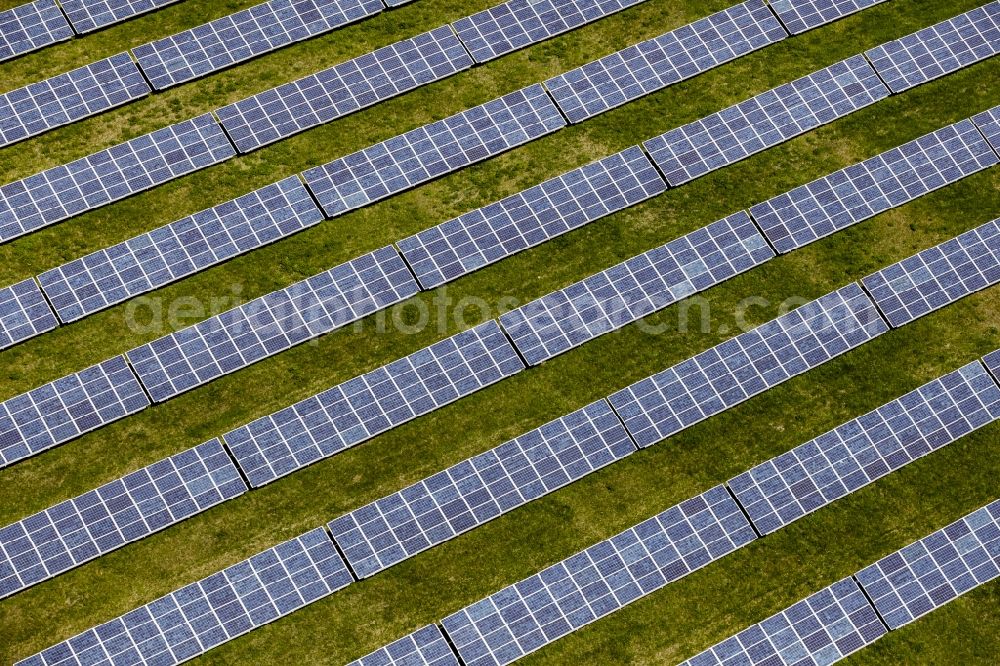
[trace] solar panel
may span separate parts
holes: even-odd
[[[890,94],[863,56],[857,55],[801,78],[768,91],[721,111],[670,131],[645,142],[644,146],[672,186],[683,184],[707,173],[731,164],[872,104]]]
[[[147,536],[243,493],[247,489],[231,459],[217,438],[170,457],[0,529],[0,598],[24,589]]]
[[[309,128],[320,125],[431,82],[445,78],[472,65],[472,59],[450,27],[446,25],[412,38],[400,41],[303,78],[271,89],[221,108],[216,112],[228,134],[242,154]]]
[[[68,124],[147,95],[151,90],[128,53],[124,52],[114,56],[56,76],[0,95],[0,146],[5,146],[56,127]]]
[[[21,661],[18,666],[86,665],[99,663],[166,666],[183,662],[344,588],[353,581],[325,530],[317,528],[189,585]]]
[[[1000,152],[1000,105],[975,116],[973,120],[992,146],[996,152]]]
[[[180,33],[133,48],[140,67],[156,90],[161,90],[208,74],[290,44],[307,39],[381,12],[385,6],[378,0],[271,0]]]
[[[285,289],[273,292],[228,311],[129,351],[127,355],[136,373],[154,401],[160,402],[242,368],[406,299],[419,291],[415,280],[394,248],[388,246],[296,283]]]
[[[797,375],[805,372],[886,332],[888,328],[872,302],[856,282],[844,287],[613,394],[609,400],[640,447],[649,446],[696,423],[736,405]]]
[[[946,242],[905,259],[865,278],[862,282],[892,326],[899,327],[974,292],[1000,282],[1000,218],[983,225]]]
[[[997,163],[998,158],[970,120],[964,120],[799,187],[752,207],[750,213],[779,253],[786,253],[926,194]]]
[[[58,324],[53,313],[34,279],[30,278],[11,286],[0,289],[0,349],[4,349],[18,343],[55,328]]]
[[[640,148],[635,146],[574,170],[402,240],[397,244],[424,289],[430,289],[463,275],[666,191],[666,184]]]
[[[524,367],[496,321],[491,320],[295,404],[223,435],[224,439],[252,486],[258,487],[323,458],[328,457],[521,371]]]
[[[606,401],[601,400],[418,482],[401,491],[355,510],[329,523],[329,529],[356,576],[366,578],[581,478],[636,451],[623,426]]]
[[[787,33],[763,0],[749,0],[693,23],[614,53],[548,80],[544,84],[571,123],[579,122],[693,76],[785,38]]]
[[[1000,390],[977,360],[956,371],[943,376],[863,416],[848,422],[731,480],[728,485],[760,534],[768,534],[960,438],[1000,417]]]
[[[61,378],[25,393],[0,402],[0,468],[4,467],[146,408],[150,403],[123,356],[118,356],[76,373]]]
[[[1000,383],[1000,349],[983,358],[984,365],[985,365],[995,379]]]
[[[169,126],[64,165],[54,167],[24,179],[0,187],[0,242],[4,242],[84,212],[110,203],[192,172],[223,161],[235,155],[235,150],[211,115],[205,115]]]
[[[179,0],[61,0],[61,5],[77,33],[81,34],[114,24],[165,6]]]
[[[454,28],[477,62],[482,63],[581,26],[595,21],[639,3],[644,0],[512,0],[453,22]]]
[[[621,327],[771,259],[775,255],[747,214],[743,211],[617,265],[502,315],[499,321],[524,358],[533,366],[596,337]]]
[[[69,322],[157,288],[319,223],[324,217],[296,175],[209,209],[204,210],[116,245],[87,255],[41,274],[38,279],[61,320]]]
[[[496,666],[510,663],[720,558],[754,540],[756,536],[736,503],[721,484],[607,540],[598,543],[522,581],[469,606],[444,619],[442,623],[446,634],[467,666]]]
[[[459,666],[459,662],[436,624],[431,624],[368,655],[352,662],[347,666]]]
[[[1000,51],[1000,0],[997,0],[897,40],[885,43],[865,52],[876,70],[892,91],[897,93],[955,71],[996,54]]]
[[[566,124],[542,86],[536,84],[441,120],[431,123],[303,173],[306,183],[329,217],[363,206],[450,172],[488,158],[557,130]]]
[[[35,0],[0,13],[0,62],[58,42],[69,39],[73,36],[73,31],[55,0]]]
[[[792,35],[799,34],[886,1],[887,0],[771,0],[770,5],[772,9],[778,16]]]
[[[970,514],[942,529],[893,553],[854,575],[890,629],[898,629],[976,587],[1000,576],[1000,500]]]
[[[685,662],[680,666],[786,666],[832,664],[869,645],[888,632],[874,609],[854,580],[848,577],[802,600],[788,608],[718,644]]]

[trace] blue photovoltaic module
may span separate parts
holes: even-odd
[[[351,662],[348,666],[459,666],[458,660],[438,626],[432,624],[424,627],[360,659]]]
[[[111,57],[0,95],[0,147],[40,134],[55,127],[68,124],[145,96],[151,90],[129,54],[124,52]]]
[[[1000,418],[1000,389],[978,361],[939,378],[867,414],[844,424],[732,479],[728,485],[760,533],[768,534],[970,433]]]
[[[63,11],[65,12],[77,33],[87,33],[131,18],[179,1],[177,0],[60,0]]]
[[[329,217],[364,206],[445,174],[496,155],[565,127],[565,121],[541,85],[536,84],[438,121],[434,122],[303,173],[306,183]]]
[[[923,251],[864,278],[862,282],[893,327],[899,327],[974,292],[1000,283],[1000,219],[985,224],[937,246]]]
[[[9,465],[107,424],[144,409],[150,404],[141,386],[123,356],[118,356],[76,373],[66,376],[0,403],[0,468]]]
[[[75,34],[55,0],[35,0],[34,2],[26,3],[0,13],[0,62],[70,38]]]
[[[609,400],[640,447],[649,446],[683,429],[725,410],[854,348],[890,330],[873,303],[857,283],[852,283],[756,328],[613,394]]]
[[[88,666],[94,664],[124,664],[148,666],[174,666],[290,613],[346,587],[354,580],[323,528],[317,528],[180,589],[19,662],[17,666]]]
[[[38,278],[45,293],[63,322],[70,322],[205,269],[209,267],[317,224],[325,218],[298,177],[293,176],[214,207],[197,213],[44,272]]]
[[[544,84],[570,122],[577,123],[783,39],[788,34],[763,0],[749,0],[685,26],[632,46],[547,80]]]
[[[512,0],[455,21],[453,25],[456,32],[479,64],[527,46],[600,19],[631,6],[638,4],[645,0]]]
[[[29,177],[0,187],[0,242],[4,242],[92,209],[96,208],[233,157],[237,152],[210,113],[158,130],[61,166],[54,167]]]
[[[936,532],[905,547],[858,572],[855,576],[890,629],[897,629],[940,607],[974,588],[1000,577],[1000,500],[972,513]]]
[[[750,213],[779,253],[786,253],[912,200],[998,163],[998,157],[971,121],[963,120],[797,188],[751,207]]]
[[[887,633],[875,610],[855,581],[848,577],[808,597],[786,609],[718,644],[685,662],[680,666],[811,666],[832,664],[869,645]]]
[[[247,488],[233,462],[217,438],[201,445],[152,464],[73,499],[68,500],[0,529],[0,597],[19,591],[165,528],[245,492]]]
[[[616,329],[770,260],[775,255],[747,214],[742,211],[733,215],[534,301],[501,316],[500,322],[524,358],[533,366],[603,334]]]
[[[329,529],[355,574],[365,578],[583,477],[636,451],[623,426],[606,401],[601,400],[477,456],[468,459],[396,493],[353,511],[329,523]]]
[[[512,662],[667,585],[753,541],[757,537],[739,507],[723,486],[717,486],[627,530],[457,612],[441,621],[446,634],[466,666],[501,666]]]
[[[269,1],[223,17],[183,32],[136,47],[132,49],[140,67],[155,89],[160,90],[194,79],[298,41],[304,40],[381,12],[385,8],[380,0],[269,0]]]
[[[636,146],[601,159],[397,242],[399,248],[424,289],[430,289],[610,214],[641,202],[666,190],[666,184],[640,148]]]
[[[312,277],[239,306],[228,311],[129,351],[127,356],[140,380],[155,402],[160,402],[347,324],[410,297],[418,291],[416,281],[394,248],[387,246]]]
[[[224,435],[224,439],[253,487],[260,486],[468,395],[525,368],[496,321],[491,320],[295,404]]]
[[[1000,53],[1000,0],[995,1],[897,40],[885,43],[866,52],[875,69],[893,92],[898,93]]]
[[[309,128],[320,125],[431,82],[445,78],[472,65],[472,59],[448,25],[392,44],[308,76],[265,91],[216,110],[223,126],[242,154]]]
[[[726,166],[872,104],[890,94],[863,55],[857,55],[801,78],[768,91],[721,111],[644,142],[644,146],[671,186],[677,186],[717,169]]]
[[[30,278],[11,286],[0,290],[0,350],[11,346],[40,334],[54,329],[58,324],[38,285],[34,279]]]
[[[843,17],[868,8],[886,1],[887,0],[770,0],[770,6],[793,36],[837,20]]]

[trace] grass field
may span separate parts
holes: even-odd
[[[768,321],[787,297],[816,298],[904,257],[1000,216],[1000,170],[993,168],[774,261],[701,294],[711,302],[712,331],[678,331],[678,305],[647,319],[667,330],[654,335],[633,324],[347,451],[0,602],[0,664],[15,661],[531,429],[731,337],[737,303],[758,295],[774,304],[750,310],[751,324]],[[226,645],[192,662],[204,664],[343,664],[792,447],[1000,347],[1000,288],[994,287],[939,311],[540,500]],[[439,299],[526,302],[776,194],[1000,103],[1000,59],[994,58],[889,99],[744,161],[432,291],[421,293],[395,312],[405,322],[426,305],[431,321],[421,332],[379,331],[374,318],[276,356],[0,472],[0,526],[15,521],[460,331],[453,309],[439,311]],[[523,660],[525,664],[676,663],[1000,496],[1000,424],[995,423]],[[216,267],[151,294],[162,304],[256,297],[884,42],[983,4],[983,0],[892,0],[833,24],[798,36],[576,126]],[[634,8],[319,128],[0,246],[0,287],[87,253],[547,77],[729,6],[734,0],[651,0]],[[16,180],[483,9],[494,1],[422,0],[0,151],[0,184]],[[1000,585],[986,585],[851,657],[850,664],[995,664],[1000,653]],[[168,333],[128,328],[135,305],[123,304],[0,353],[0,401]],[[255,3],[186,0],[138,19],[0,65],[0,89],[10,90]],[[204,313],[180,319],[184,326],[208,316]],[[0,0],[2,10],[22,0]]]

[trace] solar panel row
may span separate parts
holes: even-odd
[[[295,404],[226,434],[223,438],[253,487],[258,487],[321,459],[334,454],[523,370],[524,366],[496,322],[491,320]]]
[[[785,38],[787,33],[763,0],[750,0],[657,37],[626,48],[546,81],[545,85],[562,111],[571,122],[576,123],[717,66]]]
[[[723,486],[718,486],[591,547],[461,610],[441,621],[445,632],[466,666],[497,666],[510,663],[716,560],[754,540],[756,536],[739,507]]]
[[[169,126],[75,161],[0,187],[0,242],[4,242],[78,214],[101,206],[235,156],[235,149],[211,114],[206,114],[196,118]]]
[[[937,246],[926,250],[864,278],[862,282],[892,326],[899,327],[974,292],[1000,282],[1000,219],[985,224]]]
[[[897,93],[947,74],[994,55],[1000,52],[1000,0],[995,1],[897,40],[885,43],[866,52],[876,70],[892,91]]]
[[[938,608],[968,591],[1000,576],[1000,499],[929,535],[903,548],[855,574],[857,579],[890,629],[897,629]]]
[[[956,371],[939,378],[865,415],[844,424],[732,479],[728,485],[760,533],[769,534],[802,517],[1000,418],[1000,389],[977,360]]]
[[[179,0],[61,0],[61,6],[72,24],[76,32],[81,34],[93,31],[131,18],[178,1]]]
[[[29,3],[20,5],[0,13],[0,62],[73,37],[73,31],[55,0],[36,0]]]
[[[716,169],[726,166],[872,104],[890,94],[863,55],[857,55],[718,112],[644,142],[644,146],[672,186],[678,186]]]
[[[136,373],[154,401],[160,402],[318,336],[336,329],[407,298],[419,291],[416,282],[395,249],[387,246],[228,311],[129,351],[127,356]]]
[[[583,477],[636,451],[623,426],[606,401],[601,400],[427,478],[401,491],[353,511],[329,523],[329,529],[356,576],[366,578]]]
[[[853,283],[756,328],[613,394],[609,400],[638,444],[646,447],[825,362],[886,332],[888,328],[874,304],[857,283]]]
[[[645,0],[511,0],[494,7],[460,19],[453,24],[457,34],[479,64],[581,26],[640,3]]]
[[[106,623],[47,649],[20,662],[17,666],[56,666],[102,664],[121,664],[167,666],[181,663],[252,630],[277,619],[349,585],[353,580],[330,538],[321,527],[294,538]]]
[[[824,665],[832,664],[869,645],[888,632],[855,580],[849,577],[841,580],[684,662],[681,666],[771,666]]]
[[[499,321],[528,364],[535,365],[603,334],[612,331],[769,260],[775,255],[747,214],[742,211],[726,218],[504,314]]]
[[[665,191],[666,185],[641,149],[635,146],[572,171],[399,241],[398,246],[424,289],[430,289],[489,264],[579,227]]]
[[[149,291],[319,223],[324,217],[297,176],[293,176],[222,204],[194,214],[116,245],[87,255],[41,274],[38,280],[63,323],[73,321],[142,293]]]
[[[972,119],[984,135],[995,151],[1000,152],[1000,106],[996,106],[976,116]]]
[[[794,189],[750,208],[750,213],[779,253],[786,253],[887,210],[896,207],[978,171],[997,164],[1000,160],[970,120],[964,120]]]
[[[124,356],[118,356],[25,393],[0,402],[0,468],[6,466],[146,408],[150,404],[140,384],[128,366]]]
[[[19,591],[165,528],[245,492],[246,486],[218,438],[175,455],[0,529],[0,598]]]
[[[352,662],[347,666],[460,666],[457,658],[437,625],[432,624],[424,627],[366,656]]]
[[[472,59],[450,27],[445,26],[387,46],[303,78],[271,89],[216,110],[222,124],[240,152],[245,153],[309,128],[320,125],[431,82],[445,78],[472,65]]]
[[[846,16],[886,1],[887,0],[770,0],[770,5],[772,9],[778,16],[791,34],[799,34],[814,28],[834,21]]]
[[[0,350],[4,349],[35,336],[54,329],[58,324],[38,285],[34,279],[31,278],[0,290]]]
[[[541,85],[536,84],[438,121],[431,123],[303,173],[306,183],[329,217],[363,206],[455,170],[493,156],[562,128],[566,123]]]
[[[0,148],[51,129],[101,112],[147,95],[150,89],[128,52],[123,52],[111,57],[27,86],[0,95]]]
[[[380,0],[269,0],[269,1],[223,17],[202,25],[131,49],[140,67],[155,89],[161,90],[199,77],[295,42],[307,39],[380,12],[385,8]]]

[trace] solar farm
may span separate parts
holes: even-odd
[[[293,663],[362,666],[500,666],[508,664],[679,664],[686,666],[997,664],[1000,644],[1000,56],[1000,0],[472,0],[0,0],[0,663],[33,666]]]

